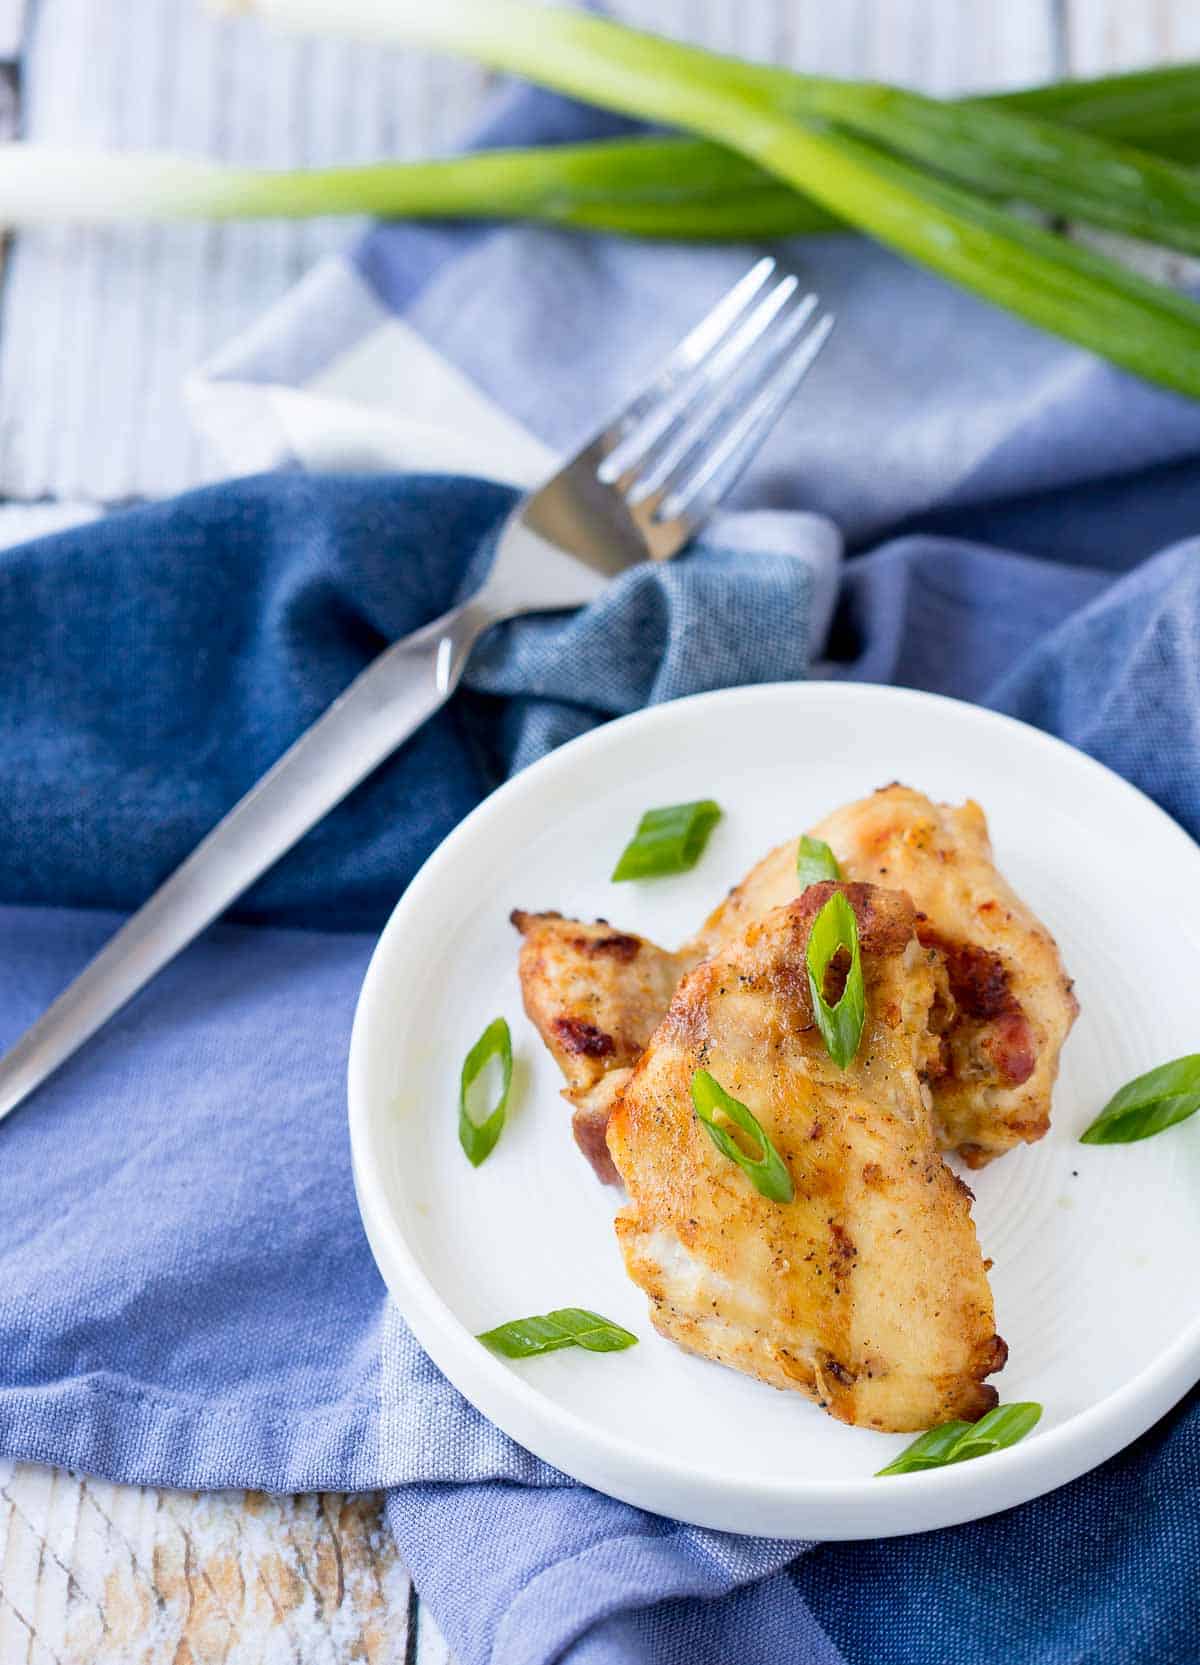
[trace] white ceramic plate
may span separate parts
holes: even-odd
[[[583,1482],[654,1511],[734,1532],[830,1538],[888,1535],[944,1526],[1017,1504],[1081,1474],[1136,1438],[1200,1376],[1200,1299],[1187,1269],[1200,1261],[1200,1122],[1129,1147],[1082,1147],[1077,1137],[1117,1086],[1151,1066],[1200,1047],[1200,848],[1142,795],[1092,760],[1017,722],[942,698],[873,686],[811,683],[746,688],[679,701],[612,723],[556,752],[497,791],[448,838],[409,887],[380,940],[362,991],[350,1054],[350,1128],[360,1208],[382,1275],[416,1335],[443,1371],[476,1406],[526,1447]],[[1058,938],[1083,1008],[1065,1052],[1050,1136],[972,1176],[976,1219],[1010,1360],[998,1382],[1003,1400],[1038,1400],[1046,1408],[1038,1430],[1015,1448],[949,1469],[881,1480],[872,1477],[908,1440],[841,1426],[808,1402],[682,1352],[652,1331],[641,1294],[624,1276],[610,1221],[621,1196],[598,1183],[574,1146],[558,1072],[521,1010],[511,907],[602,917],[671,946],[684,939],[736,879],[768,849],[838,806],[896,778],[950,802],[973,796],[987,809],[999,865]],[[726,811],[696,871],[678,878],[612,887],[605,878],[644,808],[711,795]],[[492,1156],[473,1171],[457,1145],[457,1078],[463,1055],[498,1013],[511,1021],[517,1062],[508,1126]],[[607,1357],[570,1350],[514,1365],[496,1359],[473,1338],[482,1328],[563,1305],[592,1307],[639,1333],[641,1345]]]

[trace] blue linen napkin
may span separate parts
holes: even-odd
[[[713,604],[777,622],[748,636],[738,678],[802,674],[810,571],[795,558],[700,549],[671,570],[629,574],[624,601],[598,604],[618,653],[644,680],[615,690],[600,659],[580,681],[589,614],[510,627],[492,640],[477,682],[494,688],[544,678],[537,694],[466,693],[249,894],[241,923],[211,931],[2,1129],[6,1205],[0,1220],[0,1450],[133,1481],[294,1489],[390,1486],[388,1517],[422,1590],[463,1661],[890,1660],[1187,1660],[1197,1618],[1194,1489],[1200,1468],[1200,1408],[1185,1406],[1121,1458],[1062,1492],[992,1521],[890,1544],[813,1546],[729,1537],[660,1520],[570,1484],[494,1430],[441,1379],[386,1301],[357,1224],[345,1146],[342,1075],[350,1018],[372,935],[338,925],[377,925],[422,854],[492,782],[537,721],[589,722],[649,693],[668,698],[709,672],[692,627]],[[211,490],[0,553],[0,779],[1,1043],[12,1039],[102,942],[114,919],[88,905],[129,906],[389,635],[441,610],[510,499],[495,486],[459,480],[269,477]],[[865,667],[998,705],[1085,744],[1200,832],[1200,561],[1194,543],[1160,553],[1119,578],[938,538],[906,538],[852,562],[834,640],[849,653],[827,667],[852,677]],[[1072,1578],[1044,1544],[1088,1548]],[[646,632],[647,585],[660,587],[662,630]]]
[[[483,644],[465,692],[252,892],[233,923],[208,934],[1,1130],[6,1198],[0,1221],[0,1450],[132,1480],[290,1489],[389,1486],[388,1519],[434,1613],[466,1665],[708,1660],[1061,1662],[1100,1657],[1173,1663],[1196,1657],[1200,1422],[1190,1401],[1105,1469],[1023,1509],[966,1528],[874,1545],[805,1545],[729,1537],[657,1519],[572,1485],[489,1427],[436,1373],[385,1299],[356,1222],[345,1147],[342,1072],[352,1006],[374,931],[419,862],[463,813],[513,767],[610,714],[708,685],[824,673],[903,682],[985,701],[1053,729],[1128,775],[1200,835],[1200,571],[1196,544],[1154,551],[1200,529],[1200,408],[1141,387],[845,237],[796,248],[842,314],[842,328],[787,428],[743,488],[747,506],[819,506],[837,517],[855,547],[828,640],[820,617],[830,535],[811,520],[736,548],[741,521],[670,569],[636,572],[585,614],[508,625]],[[0,553],[0,919],[0,1044],[12,1039],[105,938],[116,910],[131,908],[386,639],[433,615],[470,583],[509,493],[468,479],[289,477],[250,480]],[[477,383],[512,401],[549,445],[568,443],[596,386],[591,341],[617,342],[601,378],[615,394],[634,379],[628,308],[647,337],[675,337],[746,256],[577,240],[549,232],[389,229],[373,234],[338,281],[368,283]],[[575,132],[585,120],[568,107],[528,100],[511,120]],[[309,315],[301,306],[271,349],[278,379]],[[705,620],[734,618],[715,662]]]

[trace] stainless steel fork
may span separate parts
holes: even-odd
[[[551,480],[516,506],[500,533],[489,574],[476,595],[380,654],[227,815],[0,1061],[0,1120],[13,1109],[449,698],[482,631],[522,613],[574,608],[595,599],[610,579],[637,561],[669,559],[683,547],[734,484],[822,348],[833,318],[770,258],[760,260],[682,342],[646,386]]]

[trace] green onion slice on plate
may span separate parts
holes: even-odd
[[[839,881],[842,877],[838,862],[827,842],[804,834],[799,841],[797,859],[797,872],[801,890],[812,884],[826,880]]]
[[[498,1355],[511,1359],[521,1359],[573,1346],[593,1352],[610,1352],[623,1350],[636,1344],[637,1336],[595,1312],[578,1308],[563,1308],[544,1315],[514,1320],[480,1334],[477,1339]]]
[[[886,1467],[877,1472],[877,1477],[921,1471],[942,1466],[950,1460],[950,1454],[959,1438],[971,1429],[972,1424],[962,1421],[953,1421],[927,1430],[908,1446]]]
[[[956,1420],[934,1428],[922,1434],[889,1464],[878,1472],[877,1477],[917,1472],[967,1460],[1016,1444],[1028,1434],[1041,1418],[1042,1406],[1032,1402],[1018,1402],[996,1407],[974,1424]]]
[[[810,933],[806,952],[809,986],[814,1015],[830,1057],[842,1069],[847,1068],[857,1054],[865,1019],[865,991],[856,918],[852,908],[841,891],[830,896],[814,920]],[[824,991],[827,972],[836,955],[844,948],[850,956],[844,987],[838,1000],[832,1005],[827,1002]]]
[[[1042,1405],[1032,1402],[1015,1402],[1008,1405],[997,1405],[956,1440],[948,1460],[956,1463],[1014,1445],[1024,1438],[1037,1424],[1042,1414]]]
[[[509,1026],[502,1016],[490,1024],[467,1054],[461,1072],[459,1106],[459,1138],[463,1151],[474,1166],[479,1166],[494,1148],[504,1127],[513,1069],[512,1047]],[[501,1069],[500,1093],[495,1104],[484,1120],[477,1120],[472,1116],[468,1102],[471,1087],[494,1056],[499,1058]]]
[[[1191,1054],[1164,1064],[1132,1080],[1119,1090],[1081,1137],[1081,1142],[1092,1144],[1126,1143],[1144,1139],[1184,1120],[1200,1109],[1200,1054]]]
[[[760,1193],[778,1203],[789,1203],[794,1198],[794,1185],[787,1166],[757,1120],[747,1106],[727,1093],[709,1072],[698,1069],[691,1079],[691,1095],[696,1113],[718,1150],[742,1169]],[[720,1114],[757,1142],[760,1154],[757,1158],[749,1156],[717,1119]]]
[[[623,852],[612,874],[613,882],[674,874],[693,869],[703,852],[712,829],[721,817],[720,807],[711,799],[649,810],[641,818],[636,833]]]

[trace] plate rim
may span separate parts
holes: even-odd
[[[357,1201],[369,1244],[389,1292],[423,1348],[466,1399],[525,1449],[577,1480],[632,1504],[706,1527],[755,1535],[854,1538],[898,1535],[962,1523],[1043,1495],[1106,1461],[1148,1429],[1200,1379],[1200,1313],[1131,1379],[1086,1409],[1027,1443],[991,1454],[983,1474],[975,1463],[895,1477],[882,1497],[876,1476],[810,1480],[766,1476],[735,1482],[693,1471],[679,1458],[654,1455],[550,1398],[484,1349],[446,1303],[412,1251],[389,1205],[375,1156],[369,1099],[368,1038],[395,943],[411,910],[418,908],[479,821],[494,814],[498,800],[518,803],[584,754],[620,744],[625,733],[676,720],[682,708],[756,704],[810,696],[948,709],[999,729],[1019,731],[1024,742],[1061,755],[1129,795],[1178,842],[1181,856],[1200,865],[1200,848],[1178,822],[1129,780],[1069,743],[1015,717],[941,694],[877,683],[815,679],[746,685],[685,696],[609,720],[556,748],[487,795],[431,852],[398,900],[373,949],[356,1004],[347,1071],[351,1157]],[[881,1503],[892,1519],[863,1525]],[[802,1522],[802,1515],[820,1517],[819,1525]]]

